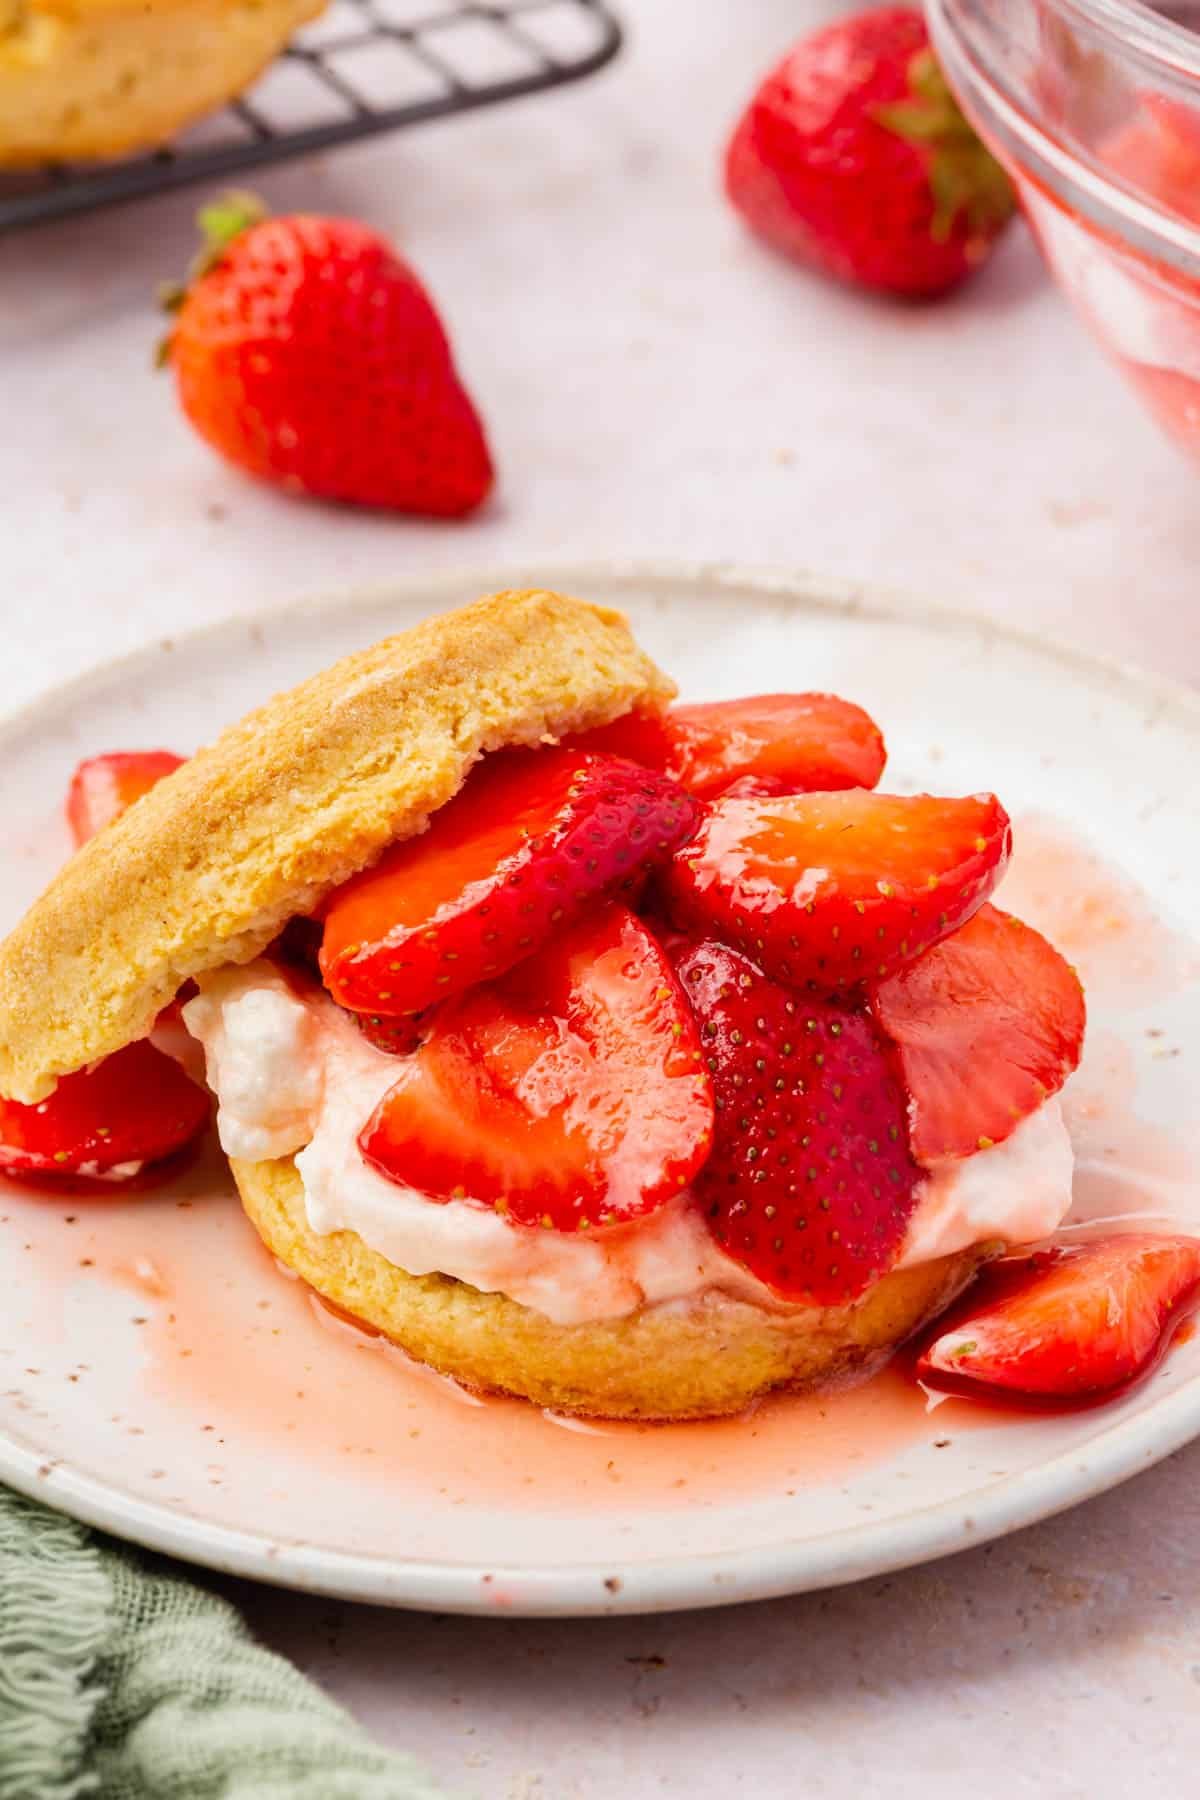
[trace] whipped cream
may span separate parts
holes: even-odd
[[[644,1217],[597,1234],[571,1234],[520,1226],[470,1198],[439,1202],[388,1179],[364,1161],[356,1143],[360,1130],[397,1076],[396,1060],[372,1046],[349,1017],[317,988],[298,994],[275,965],[259,961],[204,978],[203,992],[182,1009],[187,1028],[205,1049],[209,1084],[217,1094],[219,1138],[228,1155],[253,1162],[296,1153],[309,1224],[317,1234],[352,1229],[375,1251],[411,1274],[444,1273],[486,1292],[501,1292],[562,1325],[624,1316],[645,1305],[689,1301],[716,1290],[777,1311],[786,1305],[723,1252],[689,1193]],[[1051,1100],[1001,1144],[930,1174],[911,1224],[898,1266],[924,1262],[983,1241],[1033,1242],[1055,1230],[1070,1204],[1072,1156],[1060,1106]]]
[[[1071,1203],[1074,1156],[1059,1099],[1051,1098],[1018,1125],[1008,1138],[990,1148],[929,1170],[897,1264],[907,1266],[935,1259],[978,1244],[1000,1240],[1015,1245],[1034,1243],[1057,1230]]]
[[[281,1157],[306,1145],[319,1119],[326,1085],[327,1058],[322,1052],[317,1011],[294,994],[283,977],[268,964],[256,963],[215,978],[183,1010],[187,1030],[204,1045],[208,1083],[219,1098],[218,1131],[222,1147],[228,1155],[253,1162]]]

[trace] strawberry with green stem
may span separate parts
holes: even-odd
[[[986,258],[1015,211],[1015,195],[1007,176],[976,136],[953,99],[934,56],[920,12],[908,7],[884,7],[841,19],[798,43],[760,85],[734,132],[725,157],[726,194],[754,232],[778,250],[852,284],[905,296],[933,296],[951,290]]]
[[[167,291],[163,299],[175,318],[161,356],[173,371],[182,410],[200,435],[226,459],[255,476],[293,492],[376,508],[445,517],[468,514],[485,500],[493,484],[493,467],[482,423],[457,373],[446,332],[423,285],[382,236],[355,221],[306,215],[269,218],[255,197],[234,194],[203,210],[199,217],[206,242],[187,285]]]

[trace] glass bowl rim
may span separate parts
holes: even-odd
[[[1175,74],[1193,77],[1200,81],[1200,33],[1166,16],[1141,0],[1045,0],[1052,9],[1085,21],[1121,48],[1132,51],[1141,58]]]
[[[1118,178],[1114,172],[1088,156],[1084,146],[1058,138],[998,81],[994,70],[979,55],[982,30],[970,28],[958,0],[925,0],[935,46],[945,61],[940,38],[947,35],[955,53],[952,63],[961,59],[968,65],[971,81],[986,91],[986,104],[1003,119],[1012,140],[1037,149],[1039,163],[1069,190],[1073,188],[1088,197],[1100,216],[1107,214],[1129,226],[1147,249],[1182,267],[1193,281],[1200,270],[1200,226],[1163,207],[1152,195]],[[1043,0],[1054,12],[1086,22],[1107,39],[1114,53],[1131,53],[1145,67],[1196,82],[1200,100],[1200,34],[1164,17],[1139,0]]]

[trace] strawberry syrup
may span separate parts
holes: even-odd
[[[219,1444],[226,1435],[261,1451],[265,1471],[277,1450],[326,1469],[335,1459],[363,1481],[452,1504],[587,1510],[710,1505],[742,1495],[786,1492],[847,1478],[864,1467],[996,1421],[993,1408],[951,1399],[931,1410],[905,1356],[857,1387],[823,1395],[775,1398],[732,1420],[665,1426],[640,1426],[553,1418],[522,1402],[470,1395],[325,1310],[301,1282],[281,1275],[241,1214],[212,1145],[163,1190],[135,1195],[42,1195],[0,1180],[0,1233],[9,1265],[30,1271],[17,1285],[20,1306],[47,1341],[62,1337],[71,1308],[96,1295],[130,1298],[142,1352],[141,1382],[146,1399],[194,1422],[198,1443]],[[1077,966],[1097,1005],[1083,1066],[1067,1090],[1066,1111],[1079,1156],[1075,1210],[1063,1236],[1133,1220],[1151,1227],[1200,1230],[1194,1187],[1200,1137],[1147,1124],[1142,1108],[1158,1078],[1177,1071],[1168,1034],[1158,1043],[1148,1010],[1200,975],[1195,948],[1163,931],[1139,891],[1043,820],[1017,824],[1018,853],[1000,901],[1055,938]],[[1132,1044],[1144,1037],[1151,1046],[1138,1089]]]
[[[1076,968],[1085,988],[1090,1012],[1147,1007],[1200,979],[1200,948],[1157,920],[1152,904],[1134,881],[1112,868],[1090,844],[1045,815],[1029,812],[1013,818],[1014,855],[998,894],[998,904],[1040,930]]]
[[[212,1156],[158,1198],[95,1204],[33,1199],[0,1182],[0,1234],[31,1246],[46,1330],[83,1283],[126,1291],[142,1324],[143,1380],[149,1397],[190,1413],[217,1438],[229,1433],[269,1451],[281,1447],[323,1464],[352,1462],[357,1476],[452,1499],[486,1493],[489,1504],[610,1508],[616,1491],[628,1505],[712,1502],[745,1492],[831,1480],[867,1460],[893,1454],[928,1432],[924,1397],[911,1381],[888,1372],[844,1394],[771,1400],[736,1420],[665,1426],[641,1426],[554,1418],[523,1402],[471,1394],[331,1313],[299,1279],[287,1279],[258,1241],[233,1198],[219,1195],[220,1170]]]

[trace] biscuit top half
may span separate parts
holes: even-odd
[[[547,591],[500,592],[359,651],[249,714],[160,783],[75,855],[0,947],[0,1095],[32,1103],[52,1092],[56,1080],[142,1037],[185,980],[225,963],[249,961],[293,918],[378,857],[389,844],[417,834],[458,789],[481,754],[507,747],[536,745],[668,703],[675,688],[636,646],[623,615]]]

